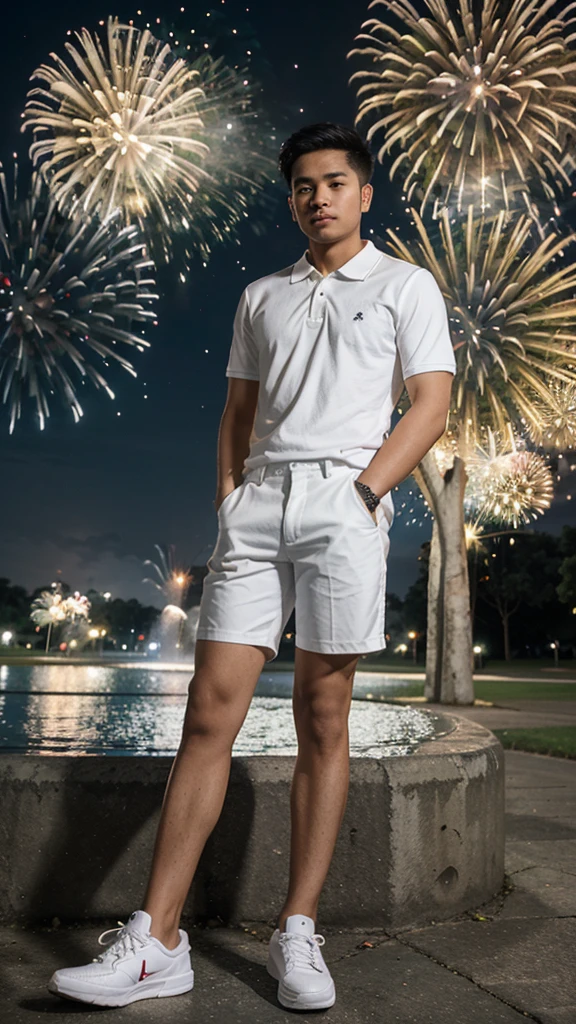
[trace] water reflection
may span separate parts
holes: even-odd
[[[0,750],[50,754],[174,755],[179,742],[189,681],[194,668],[179,666],[179,671],[123,666],[56,665],[2,666],[0,692]],[[398,706],[358,698],[396,692],[407,681],[376,673],[357,673],[349,722],[351,756],[405,755],[413,751],[419,743],[441,733],[445,725],[439,717],[412,707]],[[262,754],[295,755],[298,749],[290,699],[294,679],[291,672],[262,673],[248,715],[234,745],[233,755]]]

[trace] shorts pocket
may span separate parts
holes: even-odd
[[[384,512],[381,501],[376,508],[375,513],[377,518],[377,522],[368,509],[362,497],[355,486],[355,476],[349,476],[349,485],[352,490],[355,503],[360,505],[365,515],[370,521],[372,525],[376,529],[378,529]]]
[[[232,491],[228,493],[218,507],[217,512],[218,517],[222,511],[228,508],[233,498],[237,497],[239,491],[241,491],[244,485],[245,481],[243,481],[240,485],[236,486]]]

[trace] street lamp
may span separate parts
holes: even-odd
[[[476,645],[473,647],[474,659],[474,667],[481,669],[482,667],[482,649],[481,645]]]
[[[559,653],[558,655],[559,647],[559,642],[554,640],[550,645],[554,652],[554,658],[555,666],[558,667],[559,659]]]
[[[4,631],[1,637],[3,645],[8,646],[13,637],[13,633],[10,631]]]
[[[418,633],[413,630],[408,632],[408,636],[412,641],[412,648],[413,662],[416,663],[417,659],[417,641]]]

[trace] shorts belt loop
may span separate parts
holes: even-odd
[[[330,471],[331,459],[322,459],[320,460],[323,476],[326,478],[330,476]]]
[[[257,481],[258,485],[260,485],[265,475],[266,469],[266,465],[262,465],[262,466],[258,468],[258,474]]]

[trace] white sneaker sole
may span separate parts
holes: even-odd
[[[270,956],[267,963],[267,971],[273,978],[279,982],[277,997],[280,1004],[287,1009],[310,1010],[330,1008],[334,1005],[336,997],[335,988],[332,978],[326,988],[318,992],[301,993],[296,996],[283,988],[281,976]]]
[[[145,979],[130,989],[111,991],[110,986],[96,987],[87,983],[83,984],[79,981],[67,983],[65,978],[61,980],[52,977],[48,983],[48,991],[61,997],[101,1006],[116,1007],[123,1006],[142,999],[174,996],[186,993],[194,987],[194,973],[192,969],[182,975],[168,977],[163,980],[152,980]]]

